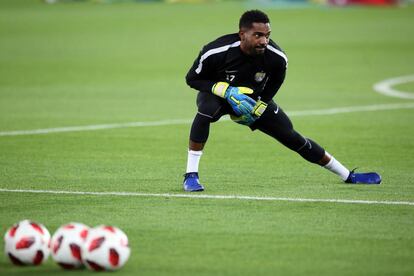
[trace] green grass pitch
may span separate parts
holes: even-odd
[[[279,8],[231,3],[190,4],[128,3],[105,5],[89,3],[44,4],[40,1],[0,1],[0,132],[134,122],[155,122],[173,119],[191,120],[195,113],[195,92],[185,85],[184,76],[203,45],[220,35],[237,31],[237,22],[242,11],[253,7],[265,9],[272,21],[272,37],[287,53],[289,60],[288,75],[275,100],[289,113],[346,107],[412,104],[413,100],[389,97],[376,93],[372,88],[374,84],[386,79],[414,74],[414,7],[372,8],[326,8],[321,7]],[[62,224],[75,220],[92,226],[104,223],[118,226],[128,234],[132,251],[130,260],[117,275],[414,275],[414,205],[362,204],[156,197],[40,194],[1,192],[0,196],[0,229],[2,233],[15,222],[27,218],[44,223],[52,233]],[[318,142],[349,168],[359,167],[361,171],[378,171],[384,178],[380,186],[345,185],[335,176],[325,170],[306,162],[268,137],[228,121],[214,124],[200,166],[201,179],[206,188],[205,195],[239,195],[246,196],[414,202],[414,108],[405,108],[320,115],[292,116],[293,123],[300,132]],[[185,167],[190,123],[30,135],[0,136],[0,189],[11,189],[183,194],[181,184]],[[0,257],[0,275],[62,275],[61,269],[50,260],[40,267],[13,267],[2,253]],[[404,83],[394,88],[414,93],[413,83]],[[90,274],[85,269],[64,275]]]

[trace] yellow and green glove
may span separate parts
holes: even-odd
[[[237,123],[249,126],[253,124],[257,119],[261,117],[261,116],[267,108],[267,104],[264,102],[260,100],[258,100],[253,108],[252,112],[250,113],[243,114],[240,116],[236,116],[232,115],[230,116],[233,121]]]
[[[225,82],[217,82],[212,88],[212,93],[227,100],[236,115],[239,116],[245,115],[253,113],[255,104],[256,106],[256,101],[245,94],[252,94],[253,90],[249,88],[245,87],[234,87]]]
[[[212,89],[213,94],[226,99],[231,106],[236,115],[237,116],[231,115],[231,119],[237,123],[250,126],[263,114],[267,107],[266,103],[260,100],[257,101],[257,102],[245,94],[252,94],[253,90],[247,87],[231,87],[228,83],[224,82],[217,82]]]

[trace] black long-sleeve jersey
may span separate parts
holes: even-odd
[[[267,102],[271,100],[275,95],[284,81],[288,61],[285,54],[276,43],[271,40],[270,41],[263,55],[254,56],[250,56],[243,53],[240,48],[240,37],[237,33],[222,36],[204,46],[202,50],[187,74],[186,77],[187,84],[198,91],[211,93],[212,86],[219,81],[227,82],[232,86],[241,86],[248,87],[254,90],[252,98],[257,99],[259,96],[262,101]]]

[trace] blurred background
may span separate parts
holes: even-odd
[[[271,6],[302,5],[316,4],[327,5],[336,5],[338,6],[355,5],[398,5],[413,3],[413,0],[237,0],[239,1],[231,0],[43,0],[47,3],[51,4],[59,2],[83,2],[106,3],[136,2],[154,2],[177,3],[196,3],[219,2],[237,2],[247,4]]]

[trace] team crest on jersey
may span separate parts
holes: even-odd
[[[264,77],[265,79],[266,73],[264,72],[258,72],[254,75],[256,76],[254,77],[256,82],[260,82],[263,81]]]

